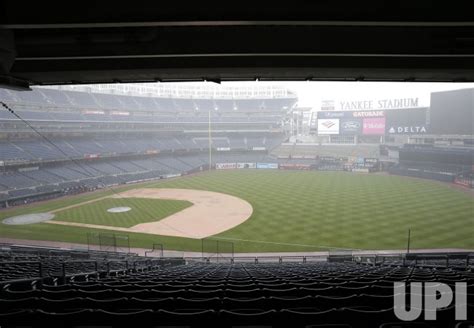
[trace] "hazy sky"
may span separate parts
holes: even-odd
[[[399,82],[224,82],[223,85],[246,85],[250,84],[261,85],[282,85],[292,90],[297,94],[299,99],[298,104],[301,107],[312,107],[319,108],[322,100],[360,100],[383,99],[418,98],[420,106],[429,106],[430,92],[469,88],[474,88],[474,83],[443,83]]]

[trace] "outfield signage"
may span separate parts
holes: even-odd
[[[454,183],[461,186],[465,187],[470,188],[474,187],[473,183],[472,185],[472,180],[467,178],[457,177],[454,179]]]
[[[311,169],[311,165],[310,164],[306,164],[288,163],[284,163],[279,165],[279,169],[288,170],[309,170]]]
[[[130,112],[118,111],[111,111],[110,113],[111,115],[122,116],[129,116],[130,114]]]
[[[353,118],[354,119],[347,119],[341,120],[340,125],[340,134],[345,135],[360,135],[362,132],[362,120]]]
[[[81,114],[92,115],[105,115],[105,112],[101,110],[85,110],[81,112],[83,113]]]
[[[378,163],[378,159],[376,158],[365,158],[364,161],[365,164],[370,163],[370,164],[374,164]]]
[[[385,133],[385,118],[381,117],[377,117],[375,118],[364,118],[363,121],[362,134],[365,135],[384,135]]]
[[[216,169],[233,169],[237,168],[237,164],[235,163],[216,163],[215,165]]]
[[[100,154],[84,154],[84,158],[89,159],[99,158],[100,156]]]
[[[424,134],[429,132],[429,127],[427,123],[427,108],[413,108],[411,109],[377,110],[345,111],[323,111],[317,112],[317,126],[319,135],[330,135],[334,134],[345,135],[395,135]]]
[[[386,135],[403,134],[423,134],[427,133],[429,128],[427,122],[427,111],[424,107],[420,109],[398,110],[388,111],[386,117]]]
[[[354,168],[353,167],[352,172],[359,173],[369,173],[369,171],[370,173],[369,168]]]
[[[370,100],[348,101],[343,101],[339,102],[340,108],[342,110],[360,110],[383,109],[390,109],[403,108],[418,107],[418,98],[404,98],[402,99],[384,99],[376,101]]]
[[[337,111],[339,112],[325,111],[321,111],[317,112],[317,118],[320,119],[340,118],[349,118],[351,117],[350,112],[345,112]]]
[[[256,163],[256,168],[259,169],[278,169],[278,163]]]
[[[330,162],[334,162],[338,160],[334,157],[330,156],[319,156],[319,160],[321,161]]]
[[[352,112],[352,117],[357,118],[366,118],[381,117],[385,117],[385,112],[383,111],[355,111],[357,112]]]
[[[39,170],[39,167],[37,166],[34,166],[30,167],[26,167],[20,168],[19,167],[18,172],[22,172],[35,171]]]
[[[388,134],[425,134],[427,131],[427,127],[423,125],[419,126],[387,126],[387,130]]]
[[[339,126],[340,120],[338,119],[318,119],[318,134],[323,135],[339,134]]]
[[[162,175],[162,178],[166,179],[170,178],[179,177],[183,175],[180,173],[176,173],[178,174],[168,174]]]
[[[219,151],[230,151],[230,147],[217,147],[216,150]]]
[[[237,168],[240,169],[255,169],[256,167],[256,163],[237,163]]]
[[[321,110],[340,110],[344,111],[365,110],[380,110],[410,108],[414,108],[421,107],[420,104],[419,98],[415,97],[408,98],[396,98],[376,99],[346,100],[342,100],[338,101],[327,99],[321,101]]]
[[[385,117],[386,112],[382,110],[377,110],[379,111],[333,111],[335,112],[327,111],[323,111],[317,112],[317,115],[318,119],[337,119],[335,118],[343,119],[366,118],[381,117]]]

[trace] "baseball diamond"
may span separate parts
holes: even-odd
[[[75,196],[0,212],[1,219],[28,213],[50,212],[56,215],[53,220],[44,223],[22,226],[2,226],[2,236],[85,243],[85,232],[91,229],[123,231],[130,232],[130,242],[132,247],[145,247],[153,240],[161,240],[169,249],[199,251],[199,243],[193,239],[211,236],[235,242],[235,252],[265,251],[269,252],[322,250],[330,248],[375,249],[404,249],[406,242],[406,231],[410,228],[412,232],[412,248],[474,248],[471,232],[463,227],[472,223],[473,196],[438,182],[377,174],[372,175],[341,172],[246,170],[224,170],[156,182],[117,188],[112,191],[90,193],[86,195]],[[132,207],[131,211],[119,214],[106,213],[108,208],[119,205]],[[227,225],[219,226],[221,220],[231,220]],[[211,215],[213,208],[221,211]],[[415,198],[418,205],[422,201],[424,206],[415,206]],[[204,202],[197,204],[196,196]]]

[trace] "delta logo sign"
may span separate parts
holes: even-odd
[[[423,134],[427,132],[426,127],[424,126],[393,126],[388,129],[389,134]]]

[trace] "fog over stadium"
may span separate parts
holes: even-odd
[[[67,324],[114,321],[125,313],[154,314],[167,325],[185,321],[181,315],[216,316],[214,307],[219,308],[218,320],[227,314],[239,322],[256,323],[261,316],[274,323],[273,313],[290,313],[300,326],[319,321],[353,323],[368,313],[384,314],[383,319],[369,319],[377,323],[395,318],[391,292],[394,279],[461,281],[471,280],[474,221],[474,84],[329,82],[196,82],[190,83],[87,84],[32,87],[30,91],[0,90],[0,242],[5,260],[0,279],[0,302],[8,305],[4,315],[21,323],[30,318],[17,309],[33,299],[43,308],[39,313],[57,323],[62,312],[49,309],[58,290],[74,297],[63,301],[65,311],[76,311],[77,304],[83,304],[94,313],[100,313],[96,322],[64,314]],[[141,309],[152,296],[159,309]],[[348,312],[344,319],[334,316],[335,309]],[[100,293],[119,297],[101,299]],[[321,319],[321,313],[331,313],[331,318]],[[32,295],[18,301],[19,295]]]

